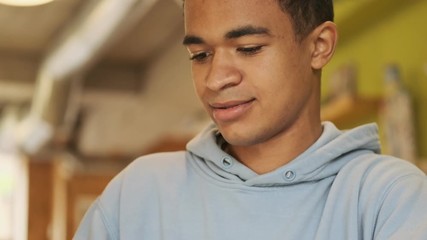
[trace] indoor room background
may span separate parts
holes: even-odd
[[[37,6],[9,6],[0,2],[0,240],[70,239],[85,211],[113,177],[136,157],[153,152],[183,150],[187,142],[209,121],[193,90],[188,53],[182,45],[183,31],[183,18],[180,0],[57,0]],[[384,153],[401,157],[427,171],[427,27],[427,0],[335,0],[336,21],[339,31],[339,42],[334,58],[323,71],[322,94],[322,120],[334,122],[341,130],[372,122],[378,123]]]

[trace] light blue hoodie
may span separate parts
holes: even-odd
[[[118,239],[129,240],[138,239],[155,240],[159,239],[188,240],[258,240],[262,239],[271,240],[281,239],[298,240],[351,240],[355,239],[398,240],[427,240],[427,180],[426,175],[408,162],[379,154],[379,144],[376,126],[371,124],[348,131],[342,132],[331,123],[325,121],[323,134],[316,143],[294,160],[270,173],[258,175],[219,148],[222,139],[213,125],[206,129],[187,145],[188,152],[161,153],[142,157],[133,162],[112,181],[86,214],[76,234],[74,239]]]

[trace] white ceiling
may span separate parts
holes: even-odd
[[[33,7],[14,7],[0,4],[0,53],[15,54],[30,56],[41,57],[58,42],[64,33],[76,19],[80,17],[82,13],[89,5],[101,1],[75,0],[57,0],[52,3]],[[132,29],[129,29],[127,34],[118,39],[103,55],[110,61],[141,62],[163,46],[168,43],[168,39],[177,36],[181,30],[181,25],[182,16],[179,5],[175,2],[171,0],[159,0],[151,10],[138,19],[131,19]],[[93,34],[97,34],[95,29]]]
[[[14,7],[0,4],[0,51],[5,51],[15,53],[24,53],[28,55],[43,55],[44,53],[55,40],[58,34],[71,20],[82,7],[83,3],[88,2],[85,0],[65,0],[61,1],[56,1],[50,4],[33,7]]]

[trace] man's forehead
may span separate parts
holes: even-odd
[[[188,11],[197,12],[204,12],[208,14],[214,9],[220,8],[224,11],[229,10],[242,11],[249,6],[256,6],[256,10],[253,14],[258,14],[262,12],[266,7],[270,6],[274,6],[274,8],[280,8],[279,0],[183,0],[184,14]]]
[[[185,34],[184,45],[195,44],[200,44],[210,42],[216,42],[233,39],[244,36],[287,36],[294,35],[294,32],[290,16],[282,10],[277,0],[266,0],[262,1],[258,0],[185,0],[187,4],[184,11],[185,25]]]
[[[270,36],[271,34],[269,29],[264,27],[250,25],[247,25],[243,26],[237,27],[226,32],[222,36],[224,40],[230,40],[237,39],[242,37],[251,36]],[[188,34],[184,37],[183,44],[186,45],[202,44],[206,43],[202,36]]]

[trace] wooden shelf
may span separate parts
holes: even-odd
[[[353,123],[362,122],[368,118],[372,118],[372,116],[377,116],[382,100],[381,98],[377,97],[368,97],[348,95],[343,95],[336,98],[323,105],[321,109],[321,117],[322,121],[329,121],[333,122],[338,125],[347,125],[347,123]]]

